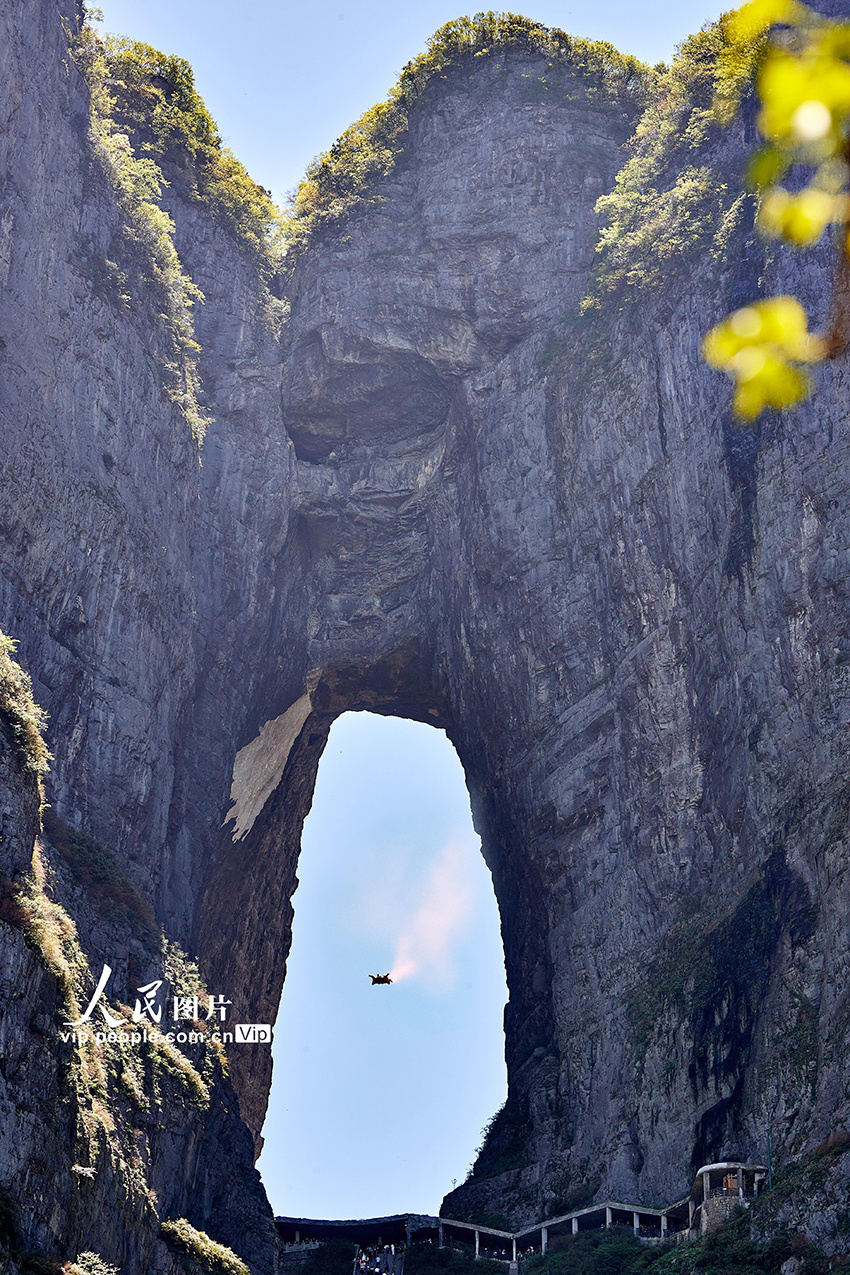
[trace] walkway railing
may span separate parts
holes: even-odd
[[[751,1200],[757,1198],[752,1191],[745,1191],[741,1194],[737,1187],[722,1187],[718,1188],[712,1188],[709,1195],[709,1199],[720,1198],[738,1198]]]

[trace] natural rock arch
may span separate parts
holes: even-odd
[[[510,998],[505,1023],[510,1096],[470,1182],[446,1201],[449,1212],[498,1212],[516,1221],[556,1213],[595,1195],[663,1204],[683,1189],[692,1166],[725,1154],[757,1155],[769,1097],[760,1078],[774,1014],[791,1014],[789,997],[816,950],[811,931],[797,922],[813,881],[798,839],[784,843],[779,812],[769,834],[749,802],[755,785],[774,812],[801,779],[762,770],[747,741],[775,715],[777,684],[750,660],[737,598],[755,534],[738,554],[742,519],[757,517],[752,455],[743,471],[718,405],[724,389],[693,364],[707,302],[685,294],[676,313],[647,310],[640,328],[613,327],[616,378],[589,377],[562,317],[582,293],[592,259],[595,201],[619,152],[604,115],[527,99],[525,83],[485,69],[499,78],[498,99],[452,90],[413,120],[411,160],[386,186],[382,206],[312,248],[295,272],[283,375],[283,422],[292,441],[287,539],[269,575],[288,581],[288,606],[272,648],[288,689],[261,668],[236,752],[250,746],[266,722],[309,707],[278,787],[242,841],[227,825],[207,880],[198,951],[217,979],[254,987],[259,1018],[273,1018],[285,956],[299,832],[330,721],[344,709],[366,707],[443,725],[459,753],[500,909]],[[685,949],[716,970],[728,970],[756,897],[764,922],[759,985],[724,973],[718,999],[695,993]],[[237,1074],[243,1112],[257,1132],[269,1079]],[[776,623],[772,591],[748,594],[770,648]],[[524,154],[523,180],[507,187],[498,157],[507,150]],[[240,889],[246,902],[228,919],[229,902]],[[548,363],[552,340],[570,353]],[[808,820],[824,798],[808,797]],[[759,552],[778,552],[768,535]]]
[[[240,988],[243,1015],[253,1021],[273,1021],[277,1012],[291,940],[292,906],[303,821],[310,807],[320,759],[334,720],[344,712],[365,710],[419,721],[445,729],[454,744],[452,724],[424,673],[420,652],[413,644],[368,668],[341,668],[315,680],[315,685],[280,718],[269,724],[236,758],[232,814],[224,825],[221,849],[205,892],[199,942],[210,985]],[[271,1060],[266,1050],[234,1052],[229,1066],[240,1097],[240,1108],[259,1148],[270,1082]],[[493,813],[478,809],[475,818],[485,858],[495,877],[504,875],[504,845],[491,822]],[[538,979],[534,1007],[525,1000],[526,1032],[533,1028],[540,1035],[551,1029],[553,1011],[547,982]],[[266,796],[255,800],[249,785],[259,774],[267,781],[270,773],[279,777]],[[512,888],[506,926],[511,932],[511,911],[517,896]],[[523,899],[530,910],[536,905],[533,897]],[[542,909],[535,930],[542,935]]]
[[[505,1023],[514,1124],[532,1125],[527,1096],[531,1076],[542,1068],[552,1089],[552,970],[546,947],[546,887],[537,864],[521,850],[529,817],[527,783],[512,775],[532,729],[527,674],[513,675],[519,652],[502,648],[497,632],[542,525],[549,536],[557,523],[559,499],[548,438],[545,385],[534,371],[535,352],[569,296],[577,296],[593,254],[593,203],[611,177],[619,149],[604,113],[564,107],[554,113],[498,64],[480,75],[497,79],[507,99],[494,115],[481,96],[447,95],[437,118],[425,111],[411,122],[417,160],[400,174],[381,212],[351,226],[343,253],[332,243],[316,249],[321,267],[296,271],[283,380],[283,421],[294,446],[289,535],[274,574],[286,575],[299,604],[285,616],[289,701],[262,675],[262,699],[281,706],[272,718],[252,707],[253,734],[237,751],[243,763],[273,720],[290,747],[279,785],[247,831],[238,811],[224,830],[206,885],[198,932],[203,964],[217,985],[254,986],[259,1021],[275,1017],[288,943],[300,827],[310,802],[318,761],[333,718],[345,710],[366,708],[443,726],[460,756],[501,912],[510,994]],[[256,1059],[257,1073],[241,1076],[242,1059],[233,1064],[244,1114],[257,1137],[268,1090],[268,1061]],[[492,433],[489,411],[518,375],[526,381],[527,426]],[[443,201],[446,129],[468,149],[458,167],[474,194],[471,207]],[[541,525],[517,532],[514,506],[531,498]],[[508,192],[502,166],[522,156],[523,180]],[[393,242],[403,268],[390,277],[382,260],[385,242]],[[522,110],[534,128],[519,140],[514,133],[514,111]],[[482,200],[490,203],[487,226],[481,224]]]

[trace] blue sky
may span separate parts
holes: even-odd
[[[320,768],[313,809],[305,825],[288,976],[276,1031],[274,1084],[266,1129],[267,1145],[259,1165],[276,1211],[293,1216],[368,1217],[408,1210],[435,1212],[452,1179],[463,1180],[484,1124],[506,1096],[501,1014],[506,996],[502,951],[493,889],[472,828],[461,765],[444,733],[423,724],[367,714],[346,714],[335,723]],[[369,976],[393,971],[391,986],[372,986]]]
[[[409,1210],[436,1213],[442,1194],[466,1174],[485,1122],[505,1097],[502,1021],[505,987],[495,899],[471,826],[460,766],[446,737],[428,726],[349,713],[336,724],[320,768],[316,797],[305,831],[295,908],[294,941],[274,1047],[275,1075],[260,1167],[276,1213],[298,1216],[363,1217]],[[307,164],[365,110],[386,95],[403,66],[444,22],[472,11],[453,0],[310,0],[310,4],[282,0],[101,0],[105,28],[186,58],[225,141],[279,203],[296,186]],[[575,35],[603,39],[652,63],[671,60],[675,44],[722,10],[695,0],[634,4],[632,0],[597,0],[592,6],[544,0],[511,7]],[[367,976],[395,968],[408,972],[390,987],[372,987]]]
[[[107,31],[141,40],[189,60],[195,71],[196,83],[227,144],[246,165],[253,178],[272,191],[279,203],[297,184],[311,158],[328,149],[337,136],[365,110],[385,97],[406,62],[423,50],[429,37],[445,22],[488,5],[465,6],[457,0],[312,0],[293,4],[292,0],[246,0],[238,5],[222,0],[99,0]],[[604,40],[651,63],[670,60],[674,45],[732,4],[705,7],[709,0],[668,0],[638,4],[631,0],[595,0],[593,5],[546,0],[503,6],[575,35]]]

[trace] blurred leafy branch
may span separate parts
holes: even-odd
[[[830,225],[839,228],[831,331],[824,337],[809,333],[803,305],[793,296],[772,297],[738,309],[709,332],[702,347],[707,363],[727,373],[734,380],[733,410],[742,421],[754,421],[766,407],[785,409],[807,398],[811,391],[811,378],[805,365],[819,362],[846,347],[850,281],[848,224],[850,220],[848,125],[850,121],[850,23],[827,18],[796,0],[754,0],[724,18],[725,58],[738,66],[747,64],[755,78],[760,107],[756,125],[764,140],[751,159],[747,178],[759,195],[758,228],[765,234],[802,248],[816,244]],[[789,189],[783,182],[797,187],[800,169],[814,170],[803,189]],[[736,103],[729,99],[717,105],[728,120],[735,114]]]

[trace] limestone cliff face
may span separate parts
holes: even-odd
[[[280,341],[273,301],[227,231],[175,187],[168,194],[180,257],[207,299],[196,315],[204,406],[213,419],[200,454],[159,377],[144,313],[122,311],[98,293],[84,249],[108,248],[120,213],[86,158],[86,91],[65,49],[75,15],[45,0],[0,43],[3,298],[1,302],[3,452],[0,623],[15,636],[50,719],[50,801],[63,819],[111,848],[170,936],[198,957],[211,989],[233,997],[236,1021],[272,1021],[283,984],[301,827],[331,720],[355,707],[412,717],[445,728],[461,757],[501,912],[510,997],[505,1020],[510,1095],[469,1182],[445,1200],[448,1216],[503,1215],[517,1225],[605,1195],[656,1205],[684,1194],[696,1163],[762,1155],[767,1127],[779,1158],[798,1154],[850,1117],[846,730],[850,705],[850,473],[844,360],[824,371],[812,405],[743,436],[728,418],[726,386],[700,363],[705,328],[758,284],[799,293],[822,315],[830,287],[824,259],[779,257],[767,268],[748,246],[733,270],[703,264],[592,332],[567,321],[586,290],[598,226],[594,206],[623,162],[621,131],[604,109],[546,91],[547,63],[533,57],[491,57],[414,110],[405,161],[383,185],[381,205],[319,240],[298,260]],[[265,1272],[275,1261],[265,1238],[239,1245],[253,1203],[228,1217],[226,1190],[195,1193],[193,1219]],[[229,1063],[242,1117],[259,1139],[271,1070],[267,1052],[234,1050]],[[119,940],[93,922],[80,930],[94,968]],[[124,996],[144,973],[129,948],[112,954]],[[246,1164],[231,1112],[232,1165]]]
[[[195,601],[195,534],[211,513],[199,513],[201,458],[184,420],[162,385],[156,318],[144,308],[129,311],[104,289],[97,265],[111,255],[122,216],[87,144],[89,96],[67,48],[78,23],[74,5],[5,6],[0,16],[0,313],[0,414],[3,422],[1,627],[20,639],[19,659],[33,675],[36,699],[49,711],[53,761],[47,798],[72,831],[84,833],[88,858],[72,860],[45,837],[41,853],[55,897],[77,924],[90,993],[105,961],[114,969],[109,995],[132,1006],[138,985],[164,976],[161,946],[150,925],[151,906],[171,938],[190,948],[193,900],[201,887],[202,858],[174,800],[193,801],[183,776],[195,681],[213,682],[223,667],[220,645],[206,651],[202,628],[219,625],[217,643],[227,641],[220,588]],[[68,1259],[92,1250],[127,1273],[183,1269],[159,1236],[159,1220],[182,1217],[239,1253],[258,1273],[275,1270],[276,1236],[233,1089],[213,1056],[202,1050],[192,1061],[209,1074],[209,1100],[163,1057],[138,1053],[134,1081],[116,1055],[82,1060],[57,1034],[68,1020],[55,970],[13,893],[30,864],[38,822],[38,795],[4,750],[2,765],[2,945],[0,1180],[12,1201],[8,1234],[0,1231],[0,1250]],[[220,394],[221,410],[238,410],[240,374],[250,400],[252,361],[272,364],[269,395],[275,400],[275,361],[246,308],[259,309],[257,282],[231,242],[206,227],[205,251],[227,276],[228,303],[219,307],[216,330],[238,330],[218,379],[235,383]],[[207,575],[240,543],[233,516],[203,560]],[[237,613],[252,572],[239,569],[225,589]],[[200,822],[221,820],[205,800]],[[237,464],[248,464],[249,444]]]

